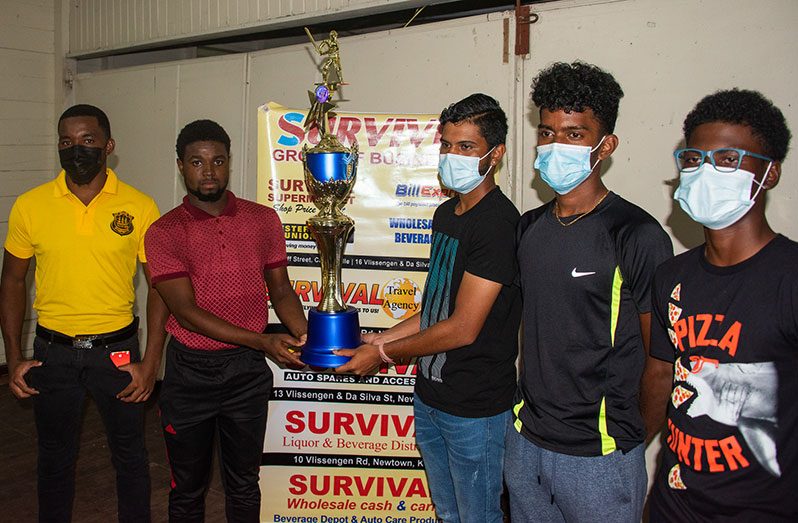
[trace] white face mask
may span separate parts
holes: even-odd
[[[443,185],[447,188],[461,194],[467,194],[477,187],[484,179],[493,167],[492,165],[484,175],[479,174],[479,162],[490,154],[495,149],[495,145],[484,156],[480,157],[467,156],[448,153],[439,155],[439,172]]]
[[[679,183],[673,198],[678,201],[682,209],[695,221],[710,229],[717,230],[725,228],[737,222],[750,210],[763,185],[765,177],[770,169],[772,162],[768,164],[762,182],[756,182],[754,173],[741,169],[731,172],[718,171],[710,162],[705,162],[695,172],[681,173]],[[751,189],[754,183],[758,185],[755,194],[751,197]]]
[[[561,195],[567,194],[589,177],[599,160],[591,166],[590,159],[590,154],[600,147],[605,140],[606,134],[595,147],[559,143],[555,142],[550,144],[537,146],[537,156],[533,167],[539,171],[542,179],[556,192]]]

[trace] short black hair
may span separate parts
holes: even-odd
[[[532,101],[540,110],[545,109],[552,111],[563,110],[568,113],[573,112],[584,112],[586,108],[591,109],[606,135],[614,132],[620,100],[624,94],[619,84],[611,74],[594,65],[578,61],[571,63],[558,62],[541,71],[532,82]]]
[[[100,127],[104,131],[107,140],[111,138],[111,129],[109,120],[105,112],[95,106],[86,104],[78,104],[67,109],[63,112],[58,121],[58,127],[64,119],[75,117],[95,117]]]
[[[214,121],[206,119],[202,119],[191,122],[182,129],[178,135],[176,143],[176,153],[178,158],[182,161],[185,153],[185,149],[189,144],[200,141],[210,141],[222,143],[225,147],[227,154],[230,155],[230,149],[231,141],[229,136],[222,126]]]
[[[480,133],[487,142],[490,148],[505,143],[508,127],[506,115],[496,100],[490,96],[480,93],[476,93],[450,105],[442,111],[439,120],[441,129],[447,123],[457,124],[464,121],[468,121],[476,125],[479,129]]]
[[[779,162],[783,162],[788,150],[791,135],[782,112],[768,99],[760,93],[752,90],[731,89],[719,91],[703,98],[686,117],[683,128],[685,138],[688,142],[697,126],[705,123],[720,122],[747,126],[763,147],[766,155]]]

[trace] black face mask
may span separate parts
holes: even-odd
[[[99,173],[103,163],[102,158],[103,148],[91,147],[80,145],[72,145],[74,146],[59,150],[59,154],[61,166],[72,181],[78,185],[85,185],[91,182]]]

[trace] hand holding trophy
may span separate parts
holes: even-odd
[[[319,54],[327,57],[322,67],[323,80],[314,90],[308,92],[311,104],[304,128],[318,127],[321,140],[315,147],[303,146],[303,162],[305,183],[319,212],[307,220],[307,227],[316,242],[320,256],[321,274],[321,297],[317,307],[308,312],[308,339],[302,350],[301,361],[313,367],[326,368],[339,367],[350,358],[334,354],[334,350],[358,347],[362,343],[357,309],[345,305],[342,294],[341,267],[347,239],[355,222],[340,211],[355,184],[358,155],[357,142],[347,149],[329,130],[329,116],[335,105],[329,101],[343,81],[336,32],[331,30],[329,38],[317,45],[310,32],[306,29],[308,36]],[[334,71],[336,75],[333,80],[329,74]]]

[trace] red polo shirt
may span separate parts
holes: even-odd
[[[263,274],[265,270],[287,265],[286,249],[282,225],[276,212],[272,209],[250,201],[237,198],[228,190],[226,207],[220,217],[213,216],[190,204],[187,195],[180,205],[153,223],[145,236],[145,246],[153,283],[175,278],[190,277],[198,306],[231,323],[251,331],[263,332],[268,322],[268,296]],[[171,314],[165,327],[179,342],[191,348],[209,350],[229,348],[234,346],[184,329]]]

